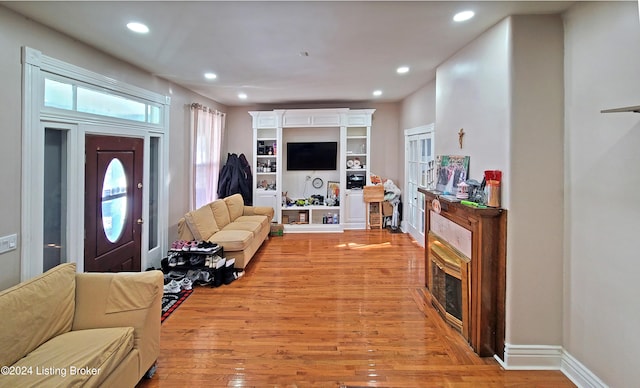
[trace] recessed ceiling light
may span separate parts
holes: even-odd
[[[149,28],[144,24],[137,22],[131,22],[127,24],[127,28],[134,32],[139,33],[147,33],[149,32]]]
[[[396,71],[397,71],[398,74],[404,74],[410,71],[408,66],[400,66],[402,67],[398,67]]]
[[[380,90],[374,90],[372,94],[377,97],[377,96],[381,96],[382,95],[382,91]]]
[[[454,15],[453,20],[457,22],[460,22],[468,20],[474,17],[475,13],[473,11],[467,10],[468,11],[463,11],[458,13]]]
[[[243,100],[247,99],[248,95],[247,97],[247,94],[243,93],[239,93],[238,96],[238,98]]]
[[[218,78],[216,77],[218,76],[214,73],[208,72],[209,73],[205,73],[204,76],[205,78],[210,80]]]

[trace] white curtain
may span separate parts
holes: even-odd
[[[190,106],[191,141],[190,198],[190,209],[195,209],[216,199],[221,156],[221,145],[225,122],[225,114],[195,103]]]

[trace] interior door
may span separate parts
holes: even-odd
[[[433,184],[435,163],[433,137],[433,131],[407,135],[405,139],[406,148],[405,146],[406,192],[406,220],[407,232],[411,234],[413,238],[421,244],[425,243],[424,237],[425,229],[425,214],[424,195],[418,192],[418,187],[429,187]]]
[[[85,248],[84,268],[86,272],[106,272],[141,271],[142,206],[143,156],[143,139],[135,138],[91,135],[87,135],[85,145],[86,154],[85,175]]]

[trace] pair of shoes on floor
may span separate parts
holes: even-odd
[[[194,252],[207,253],[213,253],[218,246],[218,244],[207,241],[198,241],[194,240],[192,241],[188,241],[184,243],[182,247],[182,251]]]
[[[198,276],[195,282],[194,283],[202,285],[207,285],[212,283],[213,281],[213,277],[211,273],[206,269],[200,269],[202,270],[198,270]]]
[[[225,260],[225,265],[223,270],[222,271],[222,280],[225,285],[229,285],[230,284],[237,279],[236,272],[234,266],[235,262],[235,258],[230,258]]]
[[[174,267],[178,264],[178,260],[181,255],[180,253],[176,252],[169,252],[167,259],[167,265],[170,267]]]
[[[176,252],[170,251],[167,258],[167,263],[169,267],[183,266],[187,264],[187,259],[183,253],[179,252]],[[191,261],[192,257],[189,257],[189,261]]]
[[[189,269],[186,273],[185,277],[189,279],[192,283],[193,285],[199,279],[201,270],[199,269]]]
[[[180,283],[182,290],[191,290],[192,288],[193,283],[188,277],[184,277]]]
[[[213,269],[219,268],[221,264],[220,264],[221,260],[223,262],[222,264],[224,264],[225,259],[217,255],[213,255],[215,256],[206,256],[205,263],[204,261],[204,266]]]
[[[195,255],[191,255],[189,258],[189,264],[192,266],[201,266],[205,265],[206,260],[205,256],[196,254]]]
[[[179,293],[181,290],[180,282],[179,282],[175,280],[171,280],[170,282],[165,285],[164,286],[164,293]]]
[[[209,267],[213,275],[212,284],[213,287],[218,287],[222,285],[224,280],[224,270],[227,260],[217,255],[208,257],[208,261],[206,265]]]
[[[170,271],[164,275],[165,280],[165,284],[171,280],[175,280],[179,281],[183,279],[185,277],[185,273],[183,271],[177,270],[172,270]]]
[[[171,245],[170,250],[173,251],[182,251],[186,243],[187,245],[187,241],[181,240],[177,240],[179,241],[174,241]]]
[[[189,278],[185,277],[183,279],[179,281],[175,280],[172,280],[164,286],[164,293],[178,293],[182,290],[191,290],[192,288],[192,282]]]
[[[199,241],[201,242],[197,242],[197,244],[194,249],[193,245],[191,251],[206,253],[211,253],[215,252],[218,247],[218,244],[207,241]]]
[[[205,241],[199,241],[195,240],[189,241],[180,240],[172,243],[171,246],[170,251],[179,252],[190,252],[211,253],[215,252],[218,248],[218,244],[213,242]]]
[[[195,251],[198,244],[198,242],[194,240],[195,241],[187,241],[183,244],[182,249],[183,252],[186,252]]]

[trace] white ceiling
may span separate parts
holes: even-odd
[[[508,15],[563,12],[573,2],[540,1],[536,2],[514,1],[503,2],[413,1],[334,1],[322,2],[300,1],[227,1],[177,1],[55,2],[10,1],[0,3],[8,8],[123,60],[226,105],[269,103],[358,101],[378,100],[385,101],[401,100],[434,78],[437,66],[484,31]],[[137,36],[124,26],[133,19],[149,25],[150,33]],[[475,11],[476,17],[467,22],[456,23],[451,20],[456,12],[467,9]],[[401,64],[411,68],[409,74],[399,75],[394,71]],[[203,74],[208,71],[216,73],[218,78],[212,81],[205,80]],[[249,97],[243,102],[236,97],[241,91]],[[371,93],[378,88],[384,92],[376,99]]]

